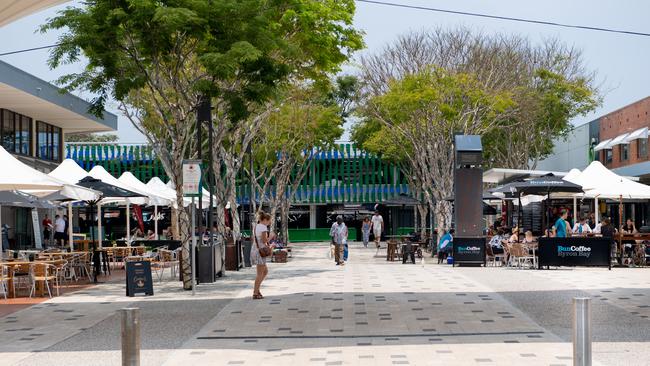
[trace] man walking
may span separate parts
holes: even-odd
[[[376,210],[371,220],[372,225],[372,229],[376,246],[378,248],[380,247],[381,235],[384,229],[384,223],[383,218],[380,214],[378,210]]]
[[[343,254],[344,247],[347,243],[348,231],[347,227],[343,221],[343,217],[340,215],[336,217],[336,222],[332,226],[330,231],[330,235],[335,248],[335,259],[336,265],[344,265]]]

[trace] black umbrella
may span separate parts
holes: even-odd
[[[79,181],[77,185],[97,191],[101,193],[101,195],[99,199],[95,201],[85,201],[90,207],[90,216],[93,217],[92,207],[95,206],[103,199],[127,198],[142,197],[142,195],[116,186],[104,182],[91,176],[87,176]],[[100,263],[99,256],[96,251],[93,257],[93,259],[95,270],[94,282],[97,282],[97,276],[99,272]],[[91,239],[94,247],[95,243],[94,232],[95,231],[91,230]],[[100,216],[97,220],[101,220]],[[127,218],[128,221],[131,218]]]
[[[101,193],[101,199],[114,198],[129,198],[142,197],[142,195],[107,183],[93,177],[87,176],[79,181],[77,185],[87,188],[92,189]]]

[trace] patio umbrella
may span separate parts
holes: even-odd
[[[88,176],[76,183],[80,186],[92,189],[101,193],[101,196],[99,200],[85,202],[91,206],[91,216],[92,214],[92,206],[99,205],[104,201],[116,200],[129,198],[142,197],[142,195],[104,182],[98,179]],[[99,224],[98,231],[101,227],[101,217],[100,215]],[[130,218],[126,217],[128,221]],[[100,238],[100,245],[101,243],[101,236]],[[101,211],[98,212],[101,215]]]
[[[515,183],[514,186],[519,196],[524,195],[546,195],[549,201],[551,193],[584,193],[582,186],[552,175],[545,176],[525,181]],[[546,221],[548,214],[546,205],[544,205],[543,223],[542,224],[544,232],[546,232]]]

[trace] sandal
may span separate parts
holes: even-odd
[[[254,300],[263,299],[263,296],[260,294],[254,294],[253,297]]]

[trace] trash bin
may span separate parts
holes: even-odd
[[[245,267],[251,267],[252,265],[250,260],[250,256],[252,245],[251,240],[249,239],[242,239],[243,256],[244,262]]]

